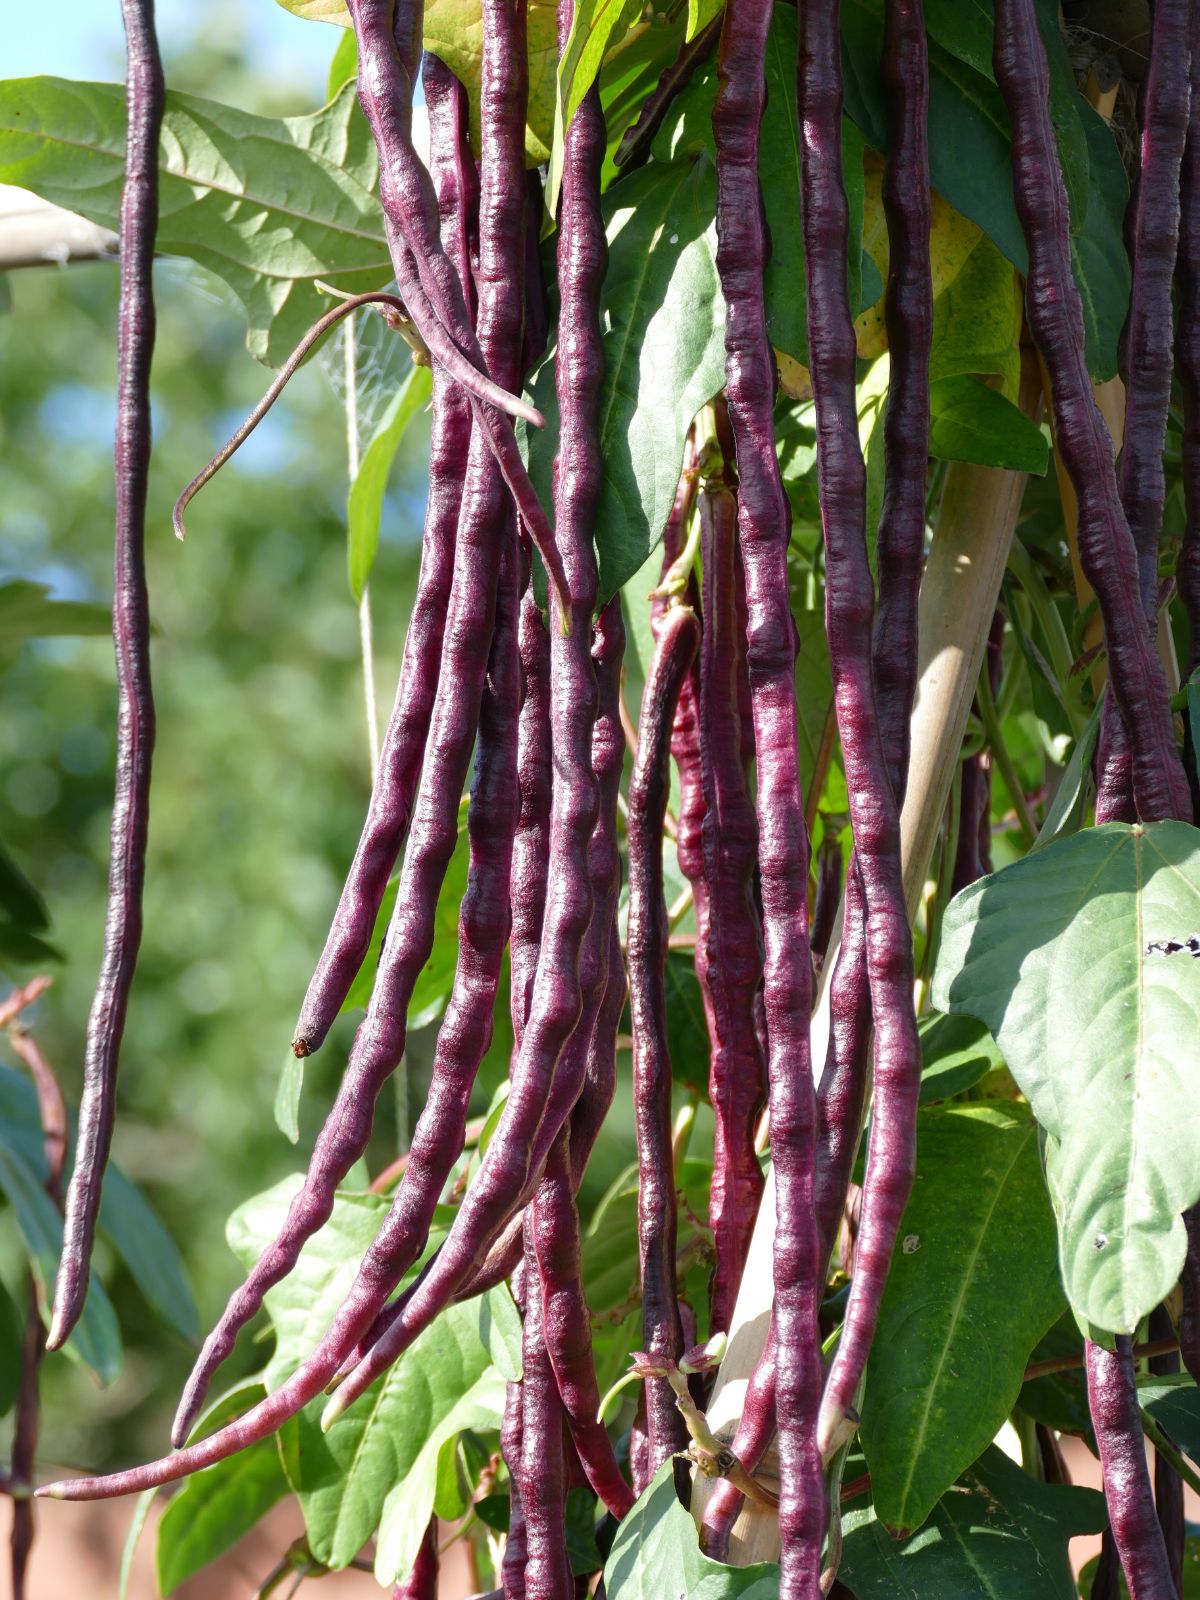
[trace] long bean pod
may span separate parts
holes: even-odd
[[[1112,686],[1131,744],[1134,796],[1144,821],[1189,814],[1187,788],[1175,745],[1164,672],[1152,644],[1141,604],[1137,555],[1119,495],[1109,439],[1088,378],[1082,307],[1071,267],[1067,200],[1048,107],[1048,67],[1033,0],[996,0],[994,69],[1013,124],[1014,197],[1030,255],[1025,300],[1029,325],[1050,376],[1059,451],[1079,501],[1078,536],[1083,569],[1098,597],[1104,624]]]
[[[390,874],[404,842],[411,818],[435,695],[454,563],[454,545],[471,433],[470,409],[463,390],[435,363],[428,483],[420,573],[409,622],[395,703],[381,749],[378,773],[363,829],[323,951],[305,997],[294,1034],[293,1052],[304,1057],[319,1048],[341,1007],[365,956]],[[422,70],[430,134],[430,171],[437,198],[445,247],[463,285],[472,284],[468,241],[475,226],[479,184],[467,138],[467,96],[461,84],[435,56],[427,56]]]
[[[847,290],[847,203],[842,177],[840,141],[842,92],[837,0],[805,8],[800,29],[798,97],[802,112],[802,218],[807,266],[809,355],[815,405],[821,512],[826,554],[826,612],[835,698],[867,930],[867,967],[874,1023],[874,1107],[854,1276],[842,1332],[822,1399],[819,1440],[824,1454],[833,1448],[852,1406],[869,1350],[897,1233],[915,1170],[915,1120],[920,1074],[920,1051],[912,1002],[912,950],[900,864],[899,810],[875,700],[873,680],[874,593],[865,538],[865,473],[855,407],[855,340]]]
[[[1189,125],[1180,175],[1180,231],[1176,270],[1178,322],[1175,356],[1183,405],[1182,474],[1186,513],[1186,526],[1176,566],[1176,581],[1189,626],[1188,677],[1200,662],[1200,16],[1192,16]]]
[[[166,88],[154,25],[153,0],[121,0],[126,42],[126,154],[120,210],[120,283],[117,418],[115,453],[116,507],[113,621],[118,687],[116,783],[110,833],[110,860],[103,958],[88,1023],[75,1161],[67,1196],[63,1235],[47,1349],[60,1349],[81,1315],[87,1291],[96,1220],[113,1131],[118,1061],[142,931],[142,908],[155,716],[151,681],[149,604],[145,568],[145,517],[151,446],[150,371],[156,332],[152,274],[158,215],[158,151]]]
[[[715,1330],[728,1329],[764,1186],[755,1148],[755,1131],[766,1095],[766,1073],[755,1024],[754,1004],[762,975],[761,932],[752,892],[757,853],[757,826],[743,764],[738,692],[745,641],[737,606],[737,501],[729,489],[712,480],[700,490],[703,609],[698,717],[704,809],[701,836],[703,872],[709,887],[710,910],[698,932],[696,967],[708,1010],[711,1047],[709,1097],[714,1113],[713,1177],[708,1218],[714,1234],[715,1264],[710,1291],[710,1323]]]
[[[524,1515],[520,1489],[523,1407],[521,1384],[518,1380],[508,1382],[500,1435],[501,1452],[509,1473],[509,1524],[502,1564],[503,1592],[506,1600],[524,1600],[524,1579],[527,1553]],[[519,1306],[524,1306],[523,1273],[519,1265],[513,1284],[513,1292]]]
[[[770,1444],[777,1427],[776,1394],[777,1372],[774,1327],[773,1322],[763,1351],[747,1385],[742,1404],[742,1410],[730,1449],[745,1470],[752,1475]],[[728,1478],[723,1478],[715,1487],[705,1508],[702,1537],[705,1552],[716,1560],[727,1561],[729,1537],[746,1498]]]
[[[890,380],[884,426],[885,465],[884,492],[877,536],[879,587],[872,639],[872,667],[879,730],[891,791],[899,807],[907,784],[910,722],[917,678],[917,606],[925,532],[925,491],[929,430],[929,363],[933,318],[930,264],[930,190],[927,129],[928,65],[921,0],[888,0],[882,70],[887,92],[891,138],[882,188],[889,240],[889,269],[885,310],[890,359]],[[831,980],[829,1046],[818,1094],[819,1125],[816,1202],[826,1254],[832,1249],[859,1140],[870,1046],[871,999],[868,978],[867,902],[860,863],[855,856],[847,873],[843,938]]]
[[[747,591],[747,646],[755,739],[771,1138],[777,1188],[777,1226],[774,1244],[774,1307],[780,1377],[779,1432],[783,1491],[779,1513],[784,1556],[780,1591],[787,1599],[817,1594],[826,1496],[815,1428],[822,1374],[818,1320],[823,1268],[812,1206],[815,1113],[809,1042],[812,978],[808,944],[807,886],[809,851],[796,743],[795,631],[790,609],[787,561],[791,519],[775,453],[773,419],[775,376],[765,317],[763,280],[767,243],[758,187],[759,134],[765,100],[764,63],[771,8],[764,0],[730,0],[724,16],[713,123],[717,157],[717,265],[726,303],[727,400],[739,481],[738,527]]]
[[[282,1230],[244,1282],[206,1342],[180,1403],[173,1436],[178,1443],[187,1437],[212,1374],[231,1350],[238,1331],[258,1310],[265,1292],[291,1269],[305,1241],[329,1218],[336,1188],[368,1143],[377,1095],[404,1052],[410,994],[434,944],[436,900],[458,837],[458,804],[475,742],[495,619],[498,577],[505,544],[515,557],[515,528],[508,493],[478,427],[471,435],[440,671],[429,727],[422,780],[395,904],[366,1018],[358,1029],[337,1098],[316,1143],[304,1186],[292,1202]],[[481,193],[480,337],[495,369],[516,374],[521,350],[521,300],[511,292],[523,263],[523,183],[513,186],[508,148],[521,138],[525,111],[521,81],[490,120]],[[475,844],[489,854],[500,846],[478,886],[479,913],[496,932],[484,967],[496,969],[503,940],[496,918],[507,924],[507,883],[514,815],[506,802],[503,827],[492,841],[481,818]],[[437,1196],[429,1193],[446,1155],[441,1126],[425,1115],[425,1131],[439,1148],[429,1161],[411,1160],[390,1216],[402,1213],[416,1225]],[[473,1005],[446,1078],[447,1103],[438,1100],[439,1115],[462,1101],[456,1134],[460,1148],[466,1100],[461,1087],[473,1051],[490,1037],[491,1006],[483,1019]],[[507,794],[512,795],[508,766],[515,736],[515,703],[502,714],[504,745],[496,771]],[[489,982],[482,967],[469,974],[479,1002]],[[507,646],[515,673],[517,638],[509,628]],[[380,1271],[387,1255],[380,1249],[371,1266]],[[408,1197],[420,1194],[413,1213],[406,1210]]]
[[[527,1236],[525,1254],[526,1267],[522,1367],[522,1442],[520,1460],[520,1495],[524,1527],[525,1557],[523,1584],[526,1600],[571,1600],[574,1590],[566,1542],[566,1464],[564,1456],[563,1411],[546,1343],[542,1289],[531,1239]]]
[[[462,1286],[510,1216],[537,1171],[532,1152],[540,1136],[547,1151],[579,1091],[547,1111],[560,1057],[579,1021],[583,1003],[579,972],[580,950],[592,920],[593,898],[587,872],[589,844],[599,810],[598,786],[592,769],[591,744],[597,706],[596,680],[589,642],[599,583],[593,539],[601,472],[597,413],[604,356],[600,336],[599,297],[607,256],[600,202],[600,171],[604,148],[604,120],[595,85],[578,108],[565,137],[558,245],[560,328],[571,332],[560,340],[556,372],[561,442],[556,465],[556,525],[567,585],[562,594],[552,588],[551,695],[555,770],[547,902],[533,1001],[505,1109],[490,1147],[436,1260],[395,1319],[329,1403],[324,1420],[327,1426],[396,1358]],[[380,1256],[371,1250],[361,1270],[368,1277],[380,1273]],[[565,6],[558,21],[562,41],[570,26]]]
[[[652,1357],[677,1361],[684,1349],[676,1282],[676,1198],[671,1143],[671,1068],[666,1032],[665,969],[667,926],[662,863],[663,823],[669,790],[669,753],[677,701],[699,644],[699,626],[692,608],[678,604],[661,619],[653,660],[644,691],[638,753],[630,783],[628,800],[629,910],[627,949],[633,1041],[634,1107],[638,1162],[638,1233],[644,1350]],[[651,1473],[686,1445],[686,1431],[665,1378],[649,1378],[645,1384]]]
[[[1157,1518],[1145,1455],[1129,1337],[1119,1337],[1112,1351],[1088,1341],[1086,1345],[1086,1372],[1089,1407],[1100,1455],[1110,1524],[1132,1600],[1170,1600],[1175,1593],[1166,1549]]]

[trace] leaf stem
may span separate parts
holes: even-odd
[[[380,745],[374,657],[373,630],[369,583],[364,582],[358,610],[360,642],[366,717],[370,781],[374,789],[378,772]],[[352,313],[344,324],[344,401],[346,428],[348,479],[352,488],[361,465],[360,454],[357,384],[357,344],[355,318]]]
[[[990,747],[1013,804],[1018,824],[1027,848],[1033,844],[1037,831],[1029,812],[1023,789],[1004,739],[985,663],[978,680],[977,702]]]
[[[1035,1379],[1082,1367],[1085,1359],[1083,1349],[1069,1355],[1049,1358],[1027,1365],[1022,1382],[1029,1382]],[[1178,1337],[1168,1337],[1134,1345],[1131,1356],[1136,1360],[1171,1353],[1179,1349]]]

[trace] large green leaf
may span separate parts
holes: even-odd
[[[917,1535],[897,1543],[872,1509],[850,1510],[843,1517],[844,1547],[840,1576],[859,1600],[1073,1600],[1076,1593],[1068,1551],[1069,1540],[1075,1535],[1101,1531],[1107,1520],[1102,1496],[1092,1490],[1039,1484],[993,1445],[939,1502],[927,1524]]]
[[[1154,1376],[1140,1381],[1138,1387],[1139,1404],[1164,1430],[1178,1447],[1195,1462],[1200,1463],[1200,1390],[1188,1374]]]
[[[870,1468],[875,1515],[891,1530],[906,1534],[920,1527],[941,1496],[996,1435],[1017,1399],[1029,1353],[1064,1308],[1056,1261],[1054,1222],[1040,1171],[1036,1126],[1023,1107],[974,1106],[924,1110],[918,1118],[917,1173],[888,1280],[867,1373],[862,1425],[863,1448]]]
[[[764,291],[769,333],[774,347],[802,363],[807,360],[807,317],[800,204],[800,150],[796,95],[797,23],[794,7],[780,6],[773,13],[766,54],[767,100],[760,131],[759,178],[771,247],[764,275]],[[685,152],[704,151],[715,158],[711,118],[717,79],[715,59],[707,60],[678,99],[654,144],[656,158],[669,161]],[[843,175],[850,211],[848,250],[850,299],[853,311],[876,301],[883,286],[869,257],[863,258],[862,237],[864,189],[862,137],[853,122],[843,122]]]
[[[49,1298],[55,1281],[62,1244],[62,1222],[59,1213],[40,1182],[35,1169],[26,1163],[14,1143],[7,1142],[8,1128],[0,1124],[0,1189],[11,1204],[38,1287],[39,1304],[48,1322]],[[112,1383],[121,1369],[122,1345],[116,1315],[101,1283],[93,1272],[81,1318],[66,1345],[65,1352],[88,1367],[102,1384]]]
[[[225,1552],[290,1491],[281,1465],[277,1440],[271,1436],[243,1449],[231,1457],[186,1479],[157,1524],[156,1561],[160,1593],[168,1595],[203,1567]],[[208,1409],[193,1437],[205,1437],[264,1397],[265,1389],[255,1379],[229,1392]]]
[[[272,120],[187,94],[169,93],[162,134],[160,210],[157,243],[160,252],[188,257],[223,279],[243,303],[249,322],[249,348],[259,359],[278,366],[310,325],[329,308],[329,300],[314,286],[319,278],[353,293],[380,286],[392,276],[380,206],[374,192],[374,152],[351,85],[347,84],[328,106],[309,116]],[[23,186],[104,226],[117,227],[122,182],[125,115],[123,90],[117,85],[29,77],[0,83],[0,181]]]
[[[971,375],[938,378],[930,386],[930,421],[929,454],[935,458],[973,463],[1040,475],[1046,471],[1050,446],[1040,428],[1015,404]]]
[[[609,259],[603,294],[605,368],[600,392],[599,427],[604,466],[597,516],[601,603],[638,570],[660,539],[677,490],[686,435],[694,416],[724,384],[724,308],[715,265],[715,181],[712,163],[704,156],[664,166],[654,161],[620,182],[604,197]],[[559,435],[553,359],[547,358],[533,381],[532,396],[548,423],[527,436],[530,473],[545,504],[552,503],[552,476]]]
[[[675,1493],[672,1461],[664,1464],[617,1529],[604,1570],[604,1584],[607,1600],[675,1600],[676,1595],[691,1600],[774,1600],[779,1592],[779,1567],[775,1564],[761,1563],[743,1567],[727,1567],[708,1558],[700,1551],[696,1524],[679,1503]]]
[[[115,1163],[108,1164],[99,1217],[100,1231],[116,1249],[148,1304],[164,1322],[190,1341],[199,1335],[199,1317],[177,1247],[139,1189]],[[28,1077],[0,1063],[0,1134],[42,1185],[47,1175],[36,1091]],[[73,1114],[71,1121],[72,1156],[75,1131]]]
[[[1191,1113],[1195,1092],[1195,1047],[1200,1021],[1200,965],[1185,948],[1171,956],[1155,952],[1159,941],[1186,940],[1200,928],[1200,832],[1180,822],[1112,824],[1066,837],[966,889],[947,908],[932,995],[942,1010],[970,1013],[986,1023],[1048,1136],[1047,1174],[1058,1217],[1062,1270],[1069,1299],[1078,1316],[1100,1329],[1128,1333],[1175,1286],[1187,1247],[1180,1213],[1200,1196],[1200,1128]]]
[[[286,1426],[279,1439],[285,1473],[300,1500],[312,1553],[328,1567],[344,1568],[378,1529],[379,1581],[389,1583],[410,1565],[434,1504],[439,1449],[446,1439],[466,1428],[497,1428],[503,1406],[506,1379],[520,1373],[519,1323],[504,1287],[466,1305],[450,1307],[326,1436],[319,1425],[324,1399],[319,1399]],[[390,1204],[381,1195],[339,1194],[330,1221],[308,1242],[293,1273],[268,1293],[265,1303],[276,1333],[276,1349],[263,1377],[272,1390],[304,1359],[327,1328]],[[294,1176],[241,1207],[229,1220],[229,1243],[248,1267],[276,1233],[300,1179]]]
[[[360,600],[369,579],[377,552],[383,503],[389,474],[402,438],[411,420],[429,401],[432,391],[432,373],[428,367],[414,365],[392,399],[364,453],[348,494],[347,509],[348,537],[348,569],[351,588],[356,600]]]

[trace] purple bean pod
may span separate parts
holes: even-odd
[[[535,1248],[542,1301],[542,1332],[561,1400],[587,1482],[618,1520],[632,1508],[635,1497],[621,1473],[609,1435],[597,1417],[600,1400],[593,1355],[590,1317],[582,1286],[580,1226],[570,1162],[569,1129],[563,1127],[547,1161],[545,1175],[530,1208],[528,1226]]]
[[[576,1189],[612,1100],[616,1081],[616,1038],[625,997],[624,965],[616,919],[620,884],[620,858],[617,831],[617,799],[625,749],[620,717],[620,678],[625,636],[618,595],[602,609],[596,624],[593,651],[599,708],[593,731],[591,762],[599,793],[599,813],[588,851],[588,875],[595,894],[595,911],[580,953],[580,985],[584,1000],[583,1012],[555,1073],[543,1123],[534,1140],[530,1178],[493,1244],[455,1293],[455,1302],[472,1299],[512,1275],[523,1255],[524,1208],[537,1187],[556,1131],[570,1114],[570,1154]],[[383,1309],[375,1325],[345,1363],[342,1378],[357,1365],[406,1307],[411,1289]]]
[[[1121,1565],[1111,1527],[1104,1529],[1100,1553],[1090,1592],[1090,1600],[1122,1600]]]
[[[927,140],[928,62],[921,0],[888,0],[882,68],[888,98],[891,139],[882,187],[890,250],[886,313],[891,369],[884,428],[885,483],[877,540],[879,588],[872,638],[872,667],[879,732],[890,785],[897,807],[902,803],[907,780],[910,721],[917,680],[917,603],[923,559],[929,423],[929,367],[933,314],[930,268],[930,188]],[[855,858],[847,875],[842,943],[831,980],[829,1049],[818,1094],[819,1134],[815,1201],[827,1254],[833,1247],[860,1135],[870,1043],[871,1005],[868,976],[867,901],[860,862]]]
[[[436,359],[444,359],[438,329],[444,330],[454,348],[485,374],[489,369],[471,323],[460,282],[440,242],[436,199],[429,176],[412,145],[412,92],[423,16],[422,0],[347,0],[359,48],[359,99],[373,134],[380,156],[380,196],[398,288],[414,321]],[[556,590],[562,593],[565,577],[553,530],[523,465],[509,416],[472,394],[472,410]],[[520,402],[517,413],[538,422],[539,415]]]
[[[754,1004],[763,970],[761,930],[752,892],[758,842],[756,817],[744,770],[738,696],[745,635],[739,623],[737,599],[737,499],[731,491],[711,481],[700,492],[703,605],[698,716],[703,792],[701,854],[712,909],[698,933],[696,968],[705,998],[711,1044],[709,1095],[714,1114],[714,1159],[709,1214],[715,1245],[715,1264],[710,1291],[710,1326],[716,1330],[728,1330],[763,1190],[763,1179],[755,1149],[755,1133],[766,1095],[766,1072],[755,1025]]]
[[[1151,637],[1157,629],[1158,549],[1166,487],[1163,461],[1172,378],[1174,329],[1172,289],[1180,235],[1180,169],[1189,123],[1190,0],[1157,0],[1152,9],[1149,58],[1141,92],[1141,136],[1139,170],[1125,217],[1126,246],[1132,265],[1131,298],[1120,346],[1120,365],[1126,391],[1124,438],[1117,471],[1118,487],[1138,559],[1142,602]]]
[[[777,1367],[774,1328],[773,1322],[765,1346],[747,1386],[739,1422],[730,1448],[746,1471],[753,1474],[768,1449],[777,1427],[776,1396]],[[727,1479],[721,1479],[716,1485],[705,1509],[701,1538],[705,1553],[715,1560],[727,1561],[729,1539],[746,1497]]]
[[[560,342],[556,371],[560,419],[560,446],[556,466],[556,528],[565,566],[568,615],[558,590],[551,591],[551,715],[555,765],[547,903],[533,1001],[507,1104],[490,1147],[435,1263],[358,1368],[347,1379],[326,1410],[327,1426],[396,1358],[466,1282],[538,1172],[533,1149],[540,1136],[547,1151],[579,1092],[552,1114],[547,1106],[563,1051],[581,1016],[580,951],[592,919],[593,899],[588,874],[589,844],[598,814],[598,788],[592,768],[591,742],[597,707],[596,677],[588,641],[599,585],[593,538],[601,472],[598,427],[599,381],[604,367],[598,304],[607,255],[600,201],[600,169],[606,143],[598,90],[593,87],[578,109],[566,134],[559,225],[560,326],[573,332]],[[374,1246],[361,1268],[368,1278],[380,1270]],[[563,40],[570,21],[563,11],[558,20]]]
[[[1190,814],[1188,791],[1176,748],[1164,671],[1153,647],[1140,603],[1137,556],[1118,490],[1109,437],[1093,394],[1086,363],[1082,308],[1071,268],[1067,200],[1048,107],[1048,67],[1033,0],[996,0],[994,70],[1013,123],[1014,194],[1030,256],[1025,300],[1030,328],[1051,378],[1059,450],[1079,501],[1078,537],[1083,568],[1099,600],[1107,640],[1112,687],[1132,745],[1133,787],[1140,816],[1147,821]]]
[[[669,753],[677,703],[699,643],[699,624],[692,608],[678,604],[663,616],[643,696],[638,752],[629,784],[627,830],[629,865],[629,906],[627,948],[633,1042],[633,1092],[638,1161],[638,1233],[644,1349],[650,1356],[677,1360],[684,1350],[676,1285],[676,1194],[672,1155],[671,1068],[667,1037],[664,974],[667,945],[667,916],[663,884],[663,826],[669,789]],[[687,1434],[668,1382],[650,1377],[645,1385],[652,1474],[672,1455],[687,1447]]]
[[[822,1399],[819,1432],[821,1452],[828,1455],[850,1413],[868,1355],[896,1236],[915,1170],[915,1120],[920,1077],[920,1050],[912,999],[913,957],[900,864],[899,812],[874,694],[872,645],[874,596],[865,536],[865,473],[855,407],[855,338],[847,291],[848,210],[842,176],[840,144],[842,96],[838,0],[807,7],[801,18],[798,77],[801,112],[802,217],[807,269],[809,352],[816,416],[821,509],[826,552],[826,610],[835,700],[855,842],[855,868],[862,886],[867,937],[867,968],[875,1030],[873,1119],[854,1277],[842,1331]]]
[[[1186,1369],[1195,1382],[1200,1383],[1200,1207],[1192,1207],[1182,1214],[1189,1241],[1181,1281],[1183,1302],[1179,1325],[1180,1352]]]
[[[525,1290],[522,1393],[522,1444],[520,1460],[520,1492],[525,1544],[524,1592],[528,1600],[571,1600],[575,1591],[566,1544],[566,1467],[563,1436],[563,1409],[546,1343],[542,1291],[533,1244],[527,1232],[525,1247]]]
[[[510,1514],[502,1568],[503,1593],[506,1600],[524,1600],[525,1592],[526,1541],[524,1516],[520,1488],[523,1410],[522,1387],[520,1381],[509,1381],[506,1390],[506,1398],[500,1433],[501,1452],[509,1473]],[[519,1306],[524,1307],[523,1271],[518,1267],[512,1290]]]
[[[841,845],[837,835],[828,831],[824,833],[818,853],[810,939],[814,975],[820,974],[827,956],[842,895],[843,875],[843,858]]]
[[[1200,662],[1200,17],[1192,17],[1189,126],[1180,175],[1181,220],[1176,273],[1178,308],[1178,327],[1175,357],[1183,403],[1182,472],[1186,511],[1186,527],[1176,567],[1176,579],[1189,627],[1188,677]]]
[[[46,1348],[60,1349],[81,1315],[86,1297],[102,1183],[112,1140],[119,1055],[140,942],[155,716],[151,682],[149,605],[145,569],[146,496],[151,450],[150,374],[155,334],[153,263],[158,216],[158,148],[166,89],[154,26],[153,0],[121,0],[126,42],[127,122],[125,168],[120,210],[120,304],[118,322],[118,381],[115,462],[116,507],[113,624],[118,690],[117,758],[103,958],[88,1023],[75,1162],[67,1195],[62,1248]]]
[[[438,684],[430,719],[424,770],[392,917],[366,1017],[358,1029],[337,1098],[316,1143],[304,1186],[292,1202],[283,1229],[237,1292],[206,1342],[182,1396],[172,1435],[177,1445],[187,1438],[214,1371],[231,1351],[238,1332],[260,1307],[264,1293],[291,1270],[306,1240],[329,1219],[337,1187],[367,1144],[378,1094],[404,1053],[409,1000],[434,943],[437,898],[457,841],[459,803],[477,733],[496,616],[497,587],[504,549],[515,569],[516,525],[508,495],[478,427],[471,434]],[[481,965],[468,964],[474,1002],[450,1019],[453,1046],[441,1097],[422,1117],[424,1139],[439,1139],[428,1155],[416,1149],[370,1259],[376,1289],[394,1246],[400,1264],[379,1303],[415,1257],[406,1252],[441,1187],[438,1177],[455,1130],[460,1150],[468,1087],[462,1088],[475,1050],[490,1039],[491,1002],[485,1019],[480,1011],[507,932],[507,889],[515,799],[516,635],[509,626],[504,651],[505,707],[498,709],[496,762],[486,786],[502,785],[504,829],[480,819],[475,844],[488,858],[473,902],[488,929],[492,951]],[[523,183],[512,184],[514,140],[523,177],[524,84],[516,77],[486,123],[481,208],[480,337],[493,369],[516,376],[521,345],[520,297],[512,294],[523,260]],[[462,1118],[451,1124],[452,1107],[462,1102]],[[508,589],[515,600],[515,570]]]
[[[520,621],[520,647],[525,692],[521,709],[518,754],[519,818],[514,841],[510,893],[512,924],[510,945],[511,1007],[515,1046],[519,1051],[531,1002],[544,916],[549,851],[553,755],[550,724],[550,692],[549,639],[531,582],[523,597]]]
[[[1184,1485],[1173,1465],[1156,1450],[1154,1468],[1154,1497],[1156,1512],[1168,1557],[1174,1591],[1180,1597],[1184,1592],[1184,1565],[1187,1536],[1184,1502]],[[1160,1305],[1150,1314],[1148,1336],[1152,1340],[1171,1338],[1174,1331],[1171,1318],[1165,1306]],[[1180,1373],[1180,1359],[1178,1353],[1171,1352],[1149,1358],[1149,1372],[1155,1376],[1170,1376]]]
[[[818,1314],[824,1276],[812,1204],[815,1116],[809,1037],[812,986],[807,899],[809,851],[796,740],[795,629],[790,610],[787,558],[791,518],[776,459],[773,423],[775,372],[765,319],[763,277],[768,242],[757,188],[759,133],[765,99],[764,60],[772,7],[764,0],[731,0],[725,11],[713,121],[717,158],[717,264],[727,307],[726,340],[727,399],[739,481],[738,523],[747,594],[747,644],[757,765],[757,798],[771,1137],[777,1189],[777,1224],[774,1245],[774,1312],[780,1376],[782,1595],[788,1600],[818,1592],[826,1495],[816,1429],[822,1374]]]
[[[412,1568],[407,1577],[393,1586],[392,1600],[437,1600],[440,1561],[439,1556],[437,1519],[433,1516],[428,1525]]]
[[[1088,1400],[1102,1465],[1105,1496],[1113,1535],[1132,1600],[1171,1600],[1175,1595],[1168,1556],[1157,1518],[1146,1461],[1129,1337],[1118,1337],[1115,1352],[1087,1341],[1085,1348]]]
[[[435,364],[428,490],[420,572],[406,639],[396,699],[380,753],[378,774],[360,840],[321,956],[301,1009],[292,1048],[302,1058],[320,1048],[365,957],[388,880],[408,832],[436,690],[454,562],[455,538],[471,434],[470,408],[462,390]],[[441,217],[444,245],[461,281],[473,292],[468,244],[478,204],[478,178],[468,144],[466,91],[436,56],[426,56],[423,74],[430,129],[431,173]]]

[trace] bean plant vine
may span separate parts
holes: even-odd
[[[1200,787],[1200,6],[1154,0],[1142,60],[1102,0],[691,0],[659,9],[582,0],[280,0],[343,29],[324,109],[277,123],[164,89],[151,0],[124,0],[127,87],[73,86],[43,78],[0,82],[0,176],[119,229],[114,633],[119,693],[108,912],[75,1123],[35,1034],[44,978],[20,972],[0,1028],[19,1069],[0,1081],[37,1204],[0,1172],[30,1254],[9,1473],[14,1596],[29,1589],[34,1502],[174,1493],[156,1534],[165,1593],[249,1530],[247,1463],[299,1503],[306,1531],[257,1592],[357,1564],[405,1600],[455,1595],[447,1551],[461,1543],[475,1592],[515,1600],[663,1595],[1186,1597],[1200,1552],[1183,1496],[1200,1488],[1200,837],[1193,826]],[[320,1050],[347,1060],[302,1174],[264,1195],[240,1194],[229,1234],[244,1270],[197,1352],[160,1458],[50,1479],[36,1459],[39,1370],[62,1347],[100,1371],[94,1235],[104,1231],[121,1046],[142,930],[154,725],[147,577],[155,259],[177,254],[227,276],[247,309],[251,350],[279,371],[256,410],[176,498],[179,537],[221,540],[213,481],[340,322],[345,325],[351,576],[372,734],[369,798],[312,976],[298,973],[289,1083]],[[431,414],[419,570],[406,618],[372,611],[367,582],[387,554],[389,461],[424,408]],[[360,444],[355,319],[378,317],[403,371],[379,428]],[[421,1106],[410,1136],[386,1150],[375,1112],[396,1074]],[[401,660],[392,712],[375,749],[375,647],[383,637]],[[247,1382],[249,1336],[269,1325],[272,1354]]]

